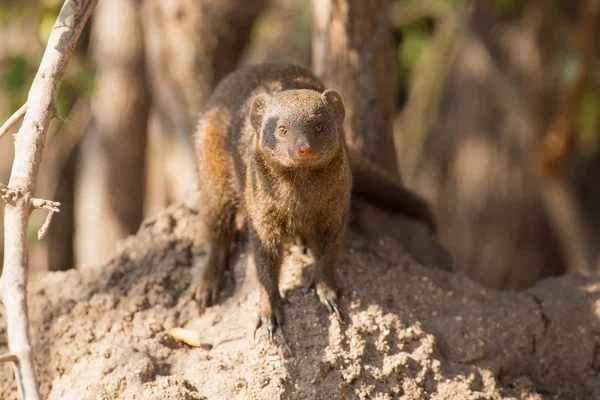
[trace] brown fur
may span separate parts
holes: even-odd
[[[353,171],[359,174],[355,192],[382,207],[434,223],[427,205],[356,154],[350,157],[355,166],[351,168],[343,132],[344,106],[340,95],[332,90],[325,90],[324,85],[309,71],[301,67],[280,63],[266,63],[245,68],[231,74],[219,84],[199,122],[196,138],[196,150],[199,175],[201,219],[207,241],[207,264],[197,285],[197,299],[202,307],[208,306],[216,299],[233,238],[235,213],[241,207],[245,211],[251,251],[261,289],[261,305],[259,324],[265,324],[270,335],[284,322],[278,285],[283,242],[294,237],[302,237],[317,262],[316,290],[321,301],[329,310],[338,313],[334,266],[341,248],[348,218]]]

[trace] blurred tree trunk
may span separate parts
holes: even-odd
[[[316,74],[323,79],[327,87],[339,90],[344,100],[346,108],[345,133],[349,146],[360,151],[368,158],[381,165],[397,178],[401,178],[397,162],[394,142],[393,121],[395,110],[395,69],[393,39],[390,18],[390,0],[313,0],[313,66]],[[452,263],[447,251],[432,238],[424,224],[399,216],[392,216],[361,201],[353,200],[350,228],[365,231],[368,235],[378,237],[385,235],[395,239],[421,264],[449,270]]]
[[[314,21],[313,40],[313,66],[315,71],[324,81],[327,87],[335,89],[341,93],[346,105],[346,118],[345,127],[349,146],[361,150],[366,157],[377,162],[398,176],[393,134],[393,118],[395,110],[395,72],[393,40],[389,17],[390,9],[390,0],[313,0]]]
[[[561,250],[561,244],[550,223],[541,194],[543,184],[532,167],[534,154],[541,144],[541,134],[546,124],[540,116],[543,112],[539,103],[541,94],[556,100],[557,76],[540,71],[550,54],[541,55],[537,44],[540,27],[527,14],[500,18],[487,2],[478,2],[472,15],[463,15],[462,37],[456,59],[444,90],[438,119],[429,133],[417,167],[414,179],[415,188],[435,204],[440,223],[440,237],[452,254],[455,269],[490,287],[506,289],[522,289],[532,285],[541,278],[557,274],[565,270],[565,255]]]
[[[48,271],[58,271],[74,268],[75,264],[75,253],[74,249],[75,229],[74,217],[75,203],[75,192],[77,151],[72,151],[67,157],[64,164],[61,169],[55,197],[53,199],[59,202],[66,212],[58,213],[59,215],[54,216],[46,238],[47,242],[46,247]]]
[[[53,133],[48,142],[43,158],[39,181],[40,194],[45,198],[50,198],[61,203],[62,210],[53,217],[48,233],[42,243],[46,260],[42,269],[51,271],[66,270],[75,267],[75,250],[74,246],[75,234],[75,213],[76,205],[75,200],[76,172],[80,141],[82,132],[86,129],[90,119],[90,101],[86,98],[80,98],[75,103],[68,116],[73,122],[63,123],[59,131]],[[38,214],[38,224],[43,223],[44,216]]]
[[[244,52],[240,61],[240,65],[248,65],[267,60],[275,60],[293,63],[310,68],[312,60],[311,45],[312,15],[312,5],[309,1],[286,0],[271,0],[268,6],[261,14],[253,30],[252,39],[248,47]],[[285,46],[280,45],[285,42]]]
[[[168,197],[167,202],[187,200],[196,189],[195,170],[191,141],[198,115],[217,83],[237,66],[238,59],[248,40],[253,23],[266,5],[266,0],[148,0],[145,5],[145,38],[150,85],[154,102],[153,106],[158,118],[160,130],[167,136],[161,143],[163,161],[167,175],[166,179],[157,176],[151,177],[153,181],[165,181]],[[153,168],[154,173],[161,173],[161,169]],[[157,135],[151,136],[158,139]]]
[[[112,253],[118,240],[136,231],[143,217],[144,170],[149,103],[149,95],[145,79],[143,37],[141,19],[141,8],[137,0],[103,0],[95,10],[91,41],[92,56],[97,66],[97,86],[91,102],[92,120],[83,138],[79,160],[76,219],[77,223],[76,248],[77,263],[97,263]]]

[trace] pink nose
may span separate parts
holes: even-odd
[[[298,156],[302,158],[310,156],[312,152],[311,148],[307,145],[300,145],[297,150]]]

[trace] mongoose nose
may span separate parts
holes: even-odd
[[[297,152],[298,156],[302,158],[311,156],[312,150],[308,144],[303,144],[298,147]]]

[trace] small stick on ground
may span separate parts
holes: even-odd
[[[193,347],[202,348],[206,350],[209,350],[213,347],[209,344],[205,343],[202,341],[200,333],[194,330],[183,328],[173,328],[169,330],[169,335],[175,340],[186,344]]]
[[[28,267],[27,246],[27,223],[32,210],[37,207],[49,209],[51,213],[58,210],[58,203],[32,198],[34,191],[47,133],[51,120],[56,117],[56,101],[68,61],[83,28],[99,0],[66,0],[52,30],[39,68],[28,95],[27,106],[23,106],[3,127],[0,133],[7,131],[24,114],[24,120],[19,132],[15,137],[15,154],[9,184],[0,188],[5,205],[4,225],[5,233],[3,274],[0,278],[0,299],[4,306],[4,316],[6,320],[9,354],[0,357],[0,362],[13,362],[19,393],[24,400],[39,400],[40,396],[32,356],[29,334],[29,325],[27,309],[27,271]]]
[[[3,355],[0,355],[0,363],[5,362],[18,362],[18,358],[16,355],[12,354],[7,354]]]

